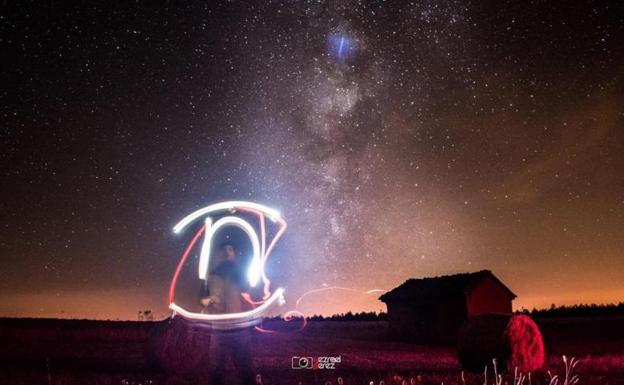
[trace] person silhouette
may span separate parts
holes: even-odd
[[[217,314],[236,313],[251,310],[252,306],[240,295],[250,290],[240,258],[233,243],[225,242],[220,245],[215,266],[209,273],[204,286],[208,291],[199,301],[209,314]],[[246,385],[256,385],[253,367],[252,354],[251,327],[245,327],[231,330],[219,330],[215,329],[211,331],[209,348],[210,380],[210,385],[219,385],[233,382],[224,378],[227,359],[231,358],[242,383]]]

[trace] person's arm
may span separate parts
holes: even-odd
[[[207,286],[209,295],[207,297],[203,297],[200,301],[202,305],[206,307],[212,313],[222,313],[224,308],[223,305],[223,288],[224,282],[223,278],[217,275],[209,275],[207,279]]]

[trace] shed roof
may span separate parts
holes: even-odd
[[[379,297],[382,302],[409,300],[417,300],[445,298],[463,296],[471,292],[474,287],[485,278],[490,277],[504,290],[508,293],[512,300],[516,295],[495,276],[494,276],[490,270],[482,270],[477,272],[425,278],[417,279],[409,279],[399,286]]]

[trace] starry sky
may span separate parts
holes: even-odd
[[[286,289],[287,310],[305,291],[336,285],[353,290],[327,290],[305,296],[299,309],[309,314],[386,309],[369,289],[391,289],[409,278],[490,269],[517,294],[515,309],[587,302],[624,301],[624,5],[617,1],[470,1],[360,2],[345,0],[292,1],[190,1],[183,4],[143,2],[103,2],[73,6],[63,1],[0,5],[0,44],[3,54],[0,75],[0,218],[0,316],[71,317],[136,319],[138,309],[152,309],[158,318],[167,317],[166,294],[171,277],[190,234],[176,236],[170,231],[177,221],[196,209],[219,201],[237,199],[262,203],[279,210],[290,225],[266,267],[273,283]]]

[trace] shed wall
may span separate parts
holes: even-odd
[[[486,277],[477,284],[469,294],[467,300],[468,317],[473,317],[477,315],[489,313],[512,313],[512,299],[509,293],[490,277]]]

